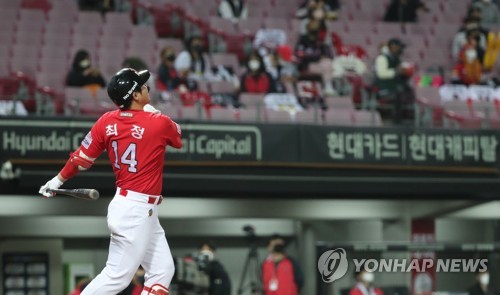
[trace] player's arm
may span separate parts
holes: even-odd
[[[170,134],[169,145],[177,149],[178,149],[182,148],[183,144],[181,136],[182,135],[182,131],[180,125],[170,119],[170,127],[171,131]]]
[[[180,125],[176,123],[166,115],[162,115],[160,111],[156,109],[152,106],[148,104],[144,106],[143,110],[147,112],[155,113],[156,114],[160,114],[164,120],[166,126],[167,132],[167,137],[168,135],[167,141],[168,145],[169,145],[177,149],[182,148],[183,142],[182,144],[182,139],[181,137],[182,133]]]
[[[70,156],[65,165],[57,175],[40,188],[39,193],[46,197],[53,197],[55,194],[50,191],[59,188],[66,181],[74,177],[81,171],[89,169],[93,164],[96,158],[101,154],[104,149],[104,145],[98,132],[99,120],[83,140],[81,146],[76,150],[70,154]]]

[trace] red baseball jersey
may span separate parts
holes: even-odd
[[[180,126],[164,114],[156,114],[149,112],[131,110],[123,111],[118,110],[105,113],[100,117],[83,140],[79,149],[89,157],[96,158],[106,149],[116,177],[116,186],[125,189],[151,195],[160,195],[162,190],[162,176],[166,146],[170,145],[175,148],[182,148],[181,131]]]

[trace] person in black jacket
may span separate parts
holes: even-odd
[[[92,67],[89,53],[85,50],[79,50],[75,55],[73,60],[72,67],[70,71],[67,76],[66,85],[74,87],[81,87],[93,85],[97,85],[101,87],[105,87],[106,83],[100,72],[97,68]]]
[[[487,270],[482,272],[478,271],[476,274],[476,283],[467,290],[469,294],[470,295],[488,295],[492,294],[489,290],[490,275],[488,271]]]
[[[228,274],[221,263],[215,259],[215,253],[216,247],[214,243],[210,241],[207,241],[202,243],[199,249],[198,266],[199,264],[200,269],[208,274],[210,282],[209,289],[209,295],[231,295],[231,282]]]

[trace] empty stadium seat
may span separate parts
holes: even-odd
[[[236,120],[236,115],[234,110],[225,108],[213,107],[214,108],[210,108],[207,112],[207,116],[208,120],[214,121],[225,122],[235,122]]]
[[[324,121],[326,125],[350,126],[354,125],[354,115],[352,110],[344,110],[332,109],[328,109],[324,114]]]

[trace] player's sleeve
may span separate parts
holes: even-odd
[[[81,143],[80,150],[87,156],[94,159],[98,157],[105,150],[104,131],[102,121],[100,118],[94,125],[84,138]]]
[[[70,154],[70,156],[66,164],[60,172],[60,174],[63,178],[67,180],[77,175],[79,171],[88,170],[93,164],[95,159],[101,154],[104,149],[104,143],[101,128],[101,122],[99,119],[96,123],[83,139],[79,148]]]
[[[175,122],[168,117],[168,116],[163,115],[166,127],[167,144],[175,148],[179,149],[183,147],[182,139],[181,137],[182,133],[180,125]]]

